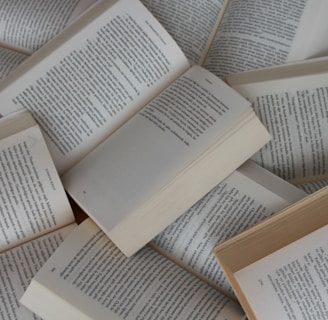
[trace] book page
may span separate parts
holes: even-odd
[[[324,15],[327,11],[327,1],[323,0],[294,0],[281,2],[280,0],[266,1],[262,1],[254,0],[250,1],[236,0],[231,0],[204,66],[209,70],[222,78],[229,74],[242,71],[280,64],[297,59],[302,57],[296,54],[296,46],[303,54],[304,48],[315,44],[311,39],[315,36],[318,41],[316,42],[326,43],[324,34],[327,32],[327,23]],[[315,47],[313,45],[311,55],[316,54],[322,54],[322,46]],[[295,49],[293,47],[296,40]],[[323,38],[319,39],[320,34]]]
[[[287,61],[295,61],[318,57],[328,56],[328,43],[324,40],[328,30],[328,20],[326,19],[326,15],[328,8],[328,2],[323,0],[318,1],[314,0],[307,0],[306,9],[301,19],[300,24],[293,42]]]
[[[56,252],[34,279],[22,299],[22,303],[47,319],[55,319],[51,314],[56,310],[60,310],[70,319],[124,319],[128,320],[141,319],[158,319],[165,315],[182,320],[211,319],[222,320],[226,319],[233,320],[242,318],[243,313],[237,304],[231,301],[226,297],[151,249],[146,247],[131,258],[127,258],[122,254],[96,225],[88,219],[72,232],[70,236]],[[38,289],[47,288],[45,295],[37,296]]]
[[[12,71],[21,64],[24,60],[28,58],[28,55],[9,49],[1,47],[0,48],[0,80],[4,78]]]
[[[313,180],[320,180],[328,176],[328,138],[326,131],[328,124],[327,106],[328,102],[328,87],[327,74],[314,75],[285,79],[280,79],[236,86],[233,87],[251,101],[255,111],[272,136],[272,140],[253,156],[253,160],[282,178],[297,184]]]
[[[275,212],[306,196],[306,194],[251,162],[247,162],[212,190],[184,214],[157,236],[149,245],[160,250],[164,255],[172,259],[208,282],[230,294],[234,294],[230,285],[211,250],[218,244],[268,217]]]
[[[43,236],[0,254],[0,314],[2,320],[9,320],[13,319],[20,320],[35,320],[40,318],[32,314],[28,309],[21,305],[19,301],[34,276],[64,239],[73,229],[75,225],[71,225]]]
[[[309,194],[317,191],[327,186],[328,186],[328,178],[325,178],[327,179],[323,179],[314,181],[307,182],[302,184],[295,185],[299,188],[303,190]]]
[[[0,182],[1,186],[0,203],[0,251],[4,250],[17,245],[30,239],[73,222],[74,217],[64,190],[48,151],[40,130],[37,126],[34,126],[0,140]],[[1,126],[6,119],[1,119],[0,124]]]
[[[112,5],[108,2],[101,2],[93,7],[60,35],[62,40],[54,41],[45,48],[40,50],[29,59],[29,66],[25,65],[3,84],[2,96],[3,100],[1,111],[5,114],[15,109],[25,108],[30,111],[42,128],[58,171],[62,174],[120,126],[179,75],[188,68],[188,63],[181,51],[162,27],[140,2],[123,0]],[[21,71],[31,65],[31,69],[21,75]]]
[[[192,65],[197,64],[201,64],[205,56],[220,22],[227,4],[230,0],[215,0],[211,1],[187,0],[142,0],[142,2],[154,15],[170,34],[182,50]]]
[[[242,269],[234,274],[243,292],[246,296],[257,319],[264,319],[271,320],[275,319],[288,320],[295,319],[299,320],[314,319],[325,319],[328,315],[328,307],[327,303],[328,297],[327,285],[328,255],[328,246],[327,237],[328,227],[325,226],[258,261]]]
[[[1,23],[0,34],[0,44],[6,46],[12,47],[24,52],[32,53],[42,46],[67,26],[70,21],[79,15],[92,4],[97,0],[32,0],[26,1],[12,0],[10,1],[2,1],[0,4],[0,19]]]
[[[137,209],[166,186],[170,184],[175,177],[195,162],[212,146],[236,123],[246,114],[250,111],[248,102],[240,97],[223,82],[203,68],[194,66],[151,102],[134,117],[118,130],[114,134],[63,176],[63,183],[67,191],[79,204],[108,234],[120,224],[130,217]],[[181,192],[180,202],[191,197]],[[157,221],[166,221],[164,216]],[[158,225],[154,225],[150,229],[157,229]]]

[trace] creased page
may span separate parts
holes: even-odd
[[[133,257],[127,258],[122,254],[96,225],[89,219],[76,228],[35,278],[23,297],[21,302],[46,319],[56,319],[57,310],[61,310],[70,319],[124,319],[128,320],[143,319],[153,320],[162,319],[197,320],[201,319],[218,320],[237,320],[242,318],[243,313],[239,306],[217,291],[151,249],[146,247]],[[47,288],[45,295],[37,296],[43,288]]]

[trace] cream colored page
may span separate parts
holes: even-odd
[[[273,213],[306,196],[306,194],[295,187],[273,176],[265,170],[252,163],[246,163],[213,189],[184,214],[162,232],[151,242],[151,246],[159,249],[166,255],[206,280],[216,287],[220,288],[233,295],[232,289],[222,269],[217,262],[212,252],[215,245],[226,240],[266,218]],[[257,175],[262,175],[266,184],[262,185],[255,180]],[[273,183],[280,194],[274,192],[272,187]]]
[[[32,0],[28,1],[14,0],[9,1],[2,1],[0,4],[0,43],[17,49],[22,51],[31,53],[38,49],[66,27],[71,19],[75,18],[80,14],[88,7],[97,0]]]
[[[306,10],[308,2],[314,3],[326,1],[308,0],[300,0],[282,1],[278,0],[268,1],[263,1],[253,0],[249,1],[237,0],[231,0],[204,66],[211,71],[222,78],[231,73],[243,71],[273,65],[277,65],[286,62],[301,24],[303,14]],[[313,25],[307,26],[310,30]]]
[[[148,8],[171,35],[185,54],[191,64],[201,64],[205,55],[224,12],[225,7],[228,1],[226,0],[213,0],[209,1],[189,0],[142,0],[142,3]]]
[[[4,78],[11,72],[21,64],[21,63],[29,56],[22,53],[6,48],[0,47],[0,80]]]
[[[1,187],[0,202],[0,251],[4,250],[57,228],[68,224],[74,222],[74,217],[64,190],[48,151],[39,128],[35,126],[8,137],[0,140],[0,183]]]
[[[124,319],[128,320],[143,319],[175,318],[182,320],[211,319],[222,320],[227,319],[232,320],[241,318],[243,314],[239,306],[218,292],[151,249],[146,247],[130,258],[126,258],[90,220],[86,220],[83,224],[79,226],[52,257],[36,277],[34,282],[49,288],[52,292],[45,309],[39,302],[31,304],[33,294],[33,285],[26,293],[22,300],[23,304],[37,312],[42,311],[40,315],[48,319],[55,319],[49,315],[62,306],[67,308],[71,319],[79,319],[78,313],[74,313],[74,309],[84,314],[85,319]]]
[[[64,239],[73,229],[75,225],[72,225],[51,233],[0,254],[0,311],[1,319],[4,320],[13,320],[11,319],[22,320],[39,319],[27,309],[21,305],[19,301],[33,277]]]
[[[21,107],[30,110],[43,130],[58,171],[63,173],[115,130],[147,102],[169,84],[175,78],[188,68],[187,60],[163,28],[138,1],[121,0],[111,7],[110,2],[100,2],[62,34],[62,37],[73,36],[55,50],[50,51],[46,48],[35,56],[33,68],[21,75],[19,71],[10,79],[3,83],[3,90],[0,96],[4,99],[1,111],[5,114]],[[56,41],[52,44],[56,48]],[[80,27],[86,23],[85,28]]]
[[[204,69],[194,66],[176,81],[166,90],[149,104],[136,116],[128,122],[63,177],[63,182],[66,189],[89,214],[108,232],[116,226],[156,193],[205,151],[238,120],[245,114],[250,111],[248,103],[221,81]]]
[[[264,82],[260,83],[240,85],[235,87],[241,94],[249,99],[253,104],[254,109],[264,125],[272,136],[272,140],[253,156],[253,160],[274,173],[285,179],[298,183],[307,182],[307,180],[318,180],[328,177],[328,164],[326,160],[328,155],[328,138],[327,134],[328,122],[327,106],[328,100],[328,79],[326,74],[311,76]]]
[[[327,303],[328,297],[327,287],[328,253],[328,246],[327,237],[328,227],[324,227],[302,238],[237,272],[234,274],[245,295],[258,319],[274,320],[278,319],[285,320],[298,319],[296,320],[319,319],[326,319],[328,315],[328,307]]]

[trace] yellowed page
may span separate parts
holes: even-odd
[[[271,254],[246,267],[235,273],[236,279],[247,299],[257,319],[265,319],[269,320],[278,319],[284,320],[295,319],[301,320],[312,319],[325,319],[328,313],[327,298],[328,300],[327,285],[328,244],[327,239],[328,226],[325,226]]]

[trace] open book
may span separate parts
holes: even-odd
[[[1,184],[0,207],[0,266],[1,272],[0,276],[1,290],[0,308],[3,319],[35,319],[29,310],[21,307],[18,301],[34,275],[63,240],[70,230],[75,227],[74,216],[57,172],[53,163],[39,127],[28,112],[24,111],[0,119],[0,180]]]
[[[141,319],[159,319],[164,316],[182,320],[202,319],[221,320],[242,320],[244,315],[242,310],[238,304],[227,297],[147,246],[142,249],[132,257],[126,258],[108,238],[89,218],[74,229],[34,278],[20,302],[46,320],[62,318],[75,320],[94,319],[124,319],[128,320]]]
[[[250,320],[261,319],[279,319],[283,320],[292,319],[326,319],[328,312],[327,299],[328,301],[327,282],[328,246],[327,238],[328,226],[328,188],[325,188],[310,195],[306,198],[283,210],[267,220],[216,247],[215,253],[222,267],[225,271],[234,289]]]
[[[263,0],[214,0],[210,1],[188,0],[141,0],[145,5],[170,33],[192,64],[200,64],[221,78],[234,72],[281,64],[290,61],[300,60],[318,56],[322,56],[328,54],[328,45],[326,39],[328,28],[328,22],[326,18],[326,13],[328,9],[328,3],[324,0],[297,0],[282,2],[278,0],[267,1]]]
[[[228,295],[234,295],[230,285],[223,271],[217,263],[215,257],[212,253],[214,246],[245,230],[270,216],[274,213],[305,197],[307,194],[299,189],[252,162],[248,161],[240,167],[214,188],[191,208],[150,242],[150,246],[216,288]]]
[[[203,64],[216,75],[222,77],[233,72],[248,70],[327,54],[328,46],[325,40],[328,27],[328,23],[325,16],[328,8],[326,0],[295,0],[283,3],[279,0],[274,0],[269,2],[260,0],[245,1],[241,0],[214,0],[210,1],[188,0],[142,0],[142,2],[154,15],[171,35],[185,54],[191,64]],[[22,35],[20,42],[30,42],[31,35],[24,29],[23,33],[18,32],[21,25],[25,27],[27,21],[33,21],[40,20],[31,34],[42,35],[41,40],[47,35],[47,40],[60,30],[53,19],[59,19],[58,25],[62,27],[72,20],[71,13],[73,17],[95,1],[89,0],[80,1],[74,0],[67,1],[59,0],[51,0],[51,7],[47,1],[43,1],[45,14],[37,6],[41,7],[37,1],[25,1],[23,6],[19,0],[6,2],[6,7],[1,7],[4,17],[11,17],[4,19],[6,29],[15,31],[10,33],[10,38],[17,38],[17,33]],[[62,6],[56,9],[56,13],[48,17],[48,13],[58,4]],[[19,15],[27,16],[22,22],[16,19]],[[32,11],[26,11],[27,6],[32,6]],[[47,28],[44,28],[43,21],[47,21]],[[33,20],[29,16],[29,12],[33,12]],[[33,47],[38,48],[45,41]],[[16,10],[20,14],[12,15]],[[11,11],[13,5],[17,6]],[[70,12],[76,7],[75,12]]]
[[[231,75],[227,77],[227,82],[251,102],[256,113],[272,136],[272,140],[253,156],[253,160],[283,178],[296,184],[319,180],[325,181],[328,177],[328,137],[327,133],[328,123],[327,103],[328,99],[328,58],[324,57],[280,66]]]
[[[265,67],[308,58],[327,55],[328,51],[328,45],[325,40],[328,29],[328,22],[325,16],[328,9],[328,3],[324,0],[295,0],[283,2],[279,0],[266,1],[258,0],[245,1],[241,0],[228,0],[228,6],[207,56],[204,65],[207,69],[222,78],[232,73]]]
[[[133,254],[251,156],[269,140],[269,136],[247,101],[214,75],[199,66],[190,67],[182,52],[164,29],[140,2],[122,0],[115,2],[101,2],[95,5],[52,40],[35,53],[31,58],[3,81],[1,94],[3,115],[21,107],[30,110],[42,128],[55,163],[60,174],[66,173],[63,179],[65,188],[82,208],[86,211],[126,255]],[[197,188],[190,186],[197,181]]]
[[[236,306],[219,291],[233,299],[229,284],[218,265],[211,251],[215,245],[269,216],[274,212],[304,197],[304,193],[271,173],[251,162],[247,162],[227,178],[150,243],[151,249],[146,247],[127,260],[118,252],[100,230],[89,222],[78,230],[73,237],[66,241],[44,269],[33,281],[22,301],[30,308],[47,319],[53,307],[65,311],[65,316],[102,319],[104,305],[118,314],[133,318],[144,318],[145,313],[152,313],[155,320],[161,314],[169,315],[168,310],[176,310],[173,314],[180,319],[204,319],[208,313],[209,319],[222,319],[224,314],[227,319],[240,319],[240,313],[235,311]],[[199,304],[205,292],[215,298],[214,306],[209,307],[212,298]],[[75,297],[74,301],[69,298],[67,307],[63,307],[61,299],[67,300],[62,292]],[[134,288],[124,293],[126,287]],[[102,292],[112,292],[106,297]],[[218,312],[224,303],[228,305]],[[88,274],[94,275],[90,278],[84,277]],[[195,276],[208,284],[196,280]],[[83,301],[84,306],[80,306],[79,300]],[[204,308],[202,314],[197,308]],[[93,283],[92,287],[88,287],[87,283]],[[176,309],[176,304],[184,306]],[[181,267],[191,273],[183,272]],[[45,299],[40,301],[39,294]],[[139,298],[135,292],[140,292]],[[181,290],[184,292],[180,299]],[[190,295],[185,297],[186,291]],[[122,312],[123,308],[129,312]],[[113,302],[118,307],[113,307]]]

